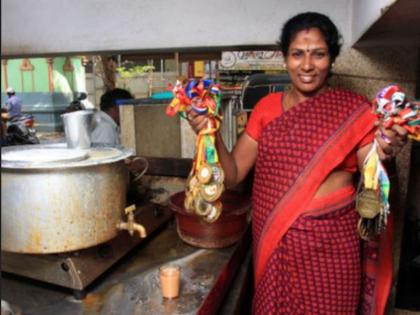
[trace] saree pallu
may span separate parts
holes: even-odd
[[[336,244],[335,252],[343,250],[340,246],[347,247],[346,258],[337,260],[344,265],[333,267],[336,262],[325,252],[319,251],[320,258],[314,259],[314,248],[304,248],[308,240],[304,237],[312,237],[311,243],[322,244],[325,240],[322,233],[312,234],[306,231],[296,234],[296,228],[308,222],[305,213],[313,207],[315,193],[324,180],[346,157],[372,128],[375,117],[371,112],[369,102],[364,98],[349,91],[335,89],[328,90],[309,100],[298,104],[270,123],[263,131],[259,142],[253,191],[253,244],[255,275],[255,295],[253,307],[254,314],[354,314],[358,304],[358,300],[356,292],[360,292],[361,266],[360,262],[359,245],[355,246],[357,216],[354,212],[353,201],[338,207],[333,200],[322,209],[331,211],[331,219],[328,211],[315,220],[320,225],[324,220],[326,224],[322,229],[327,230],[333,227],[338,218],[345,220],[344,231],[338,230],[341,242]],[[308,286],[301,289],[305,295],[314,293],[317,299],[318,309],[302,311],[302,306],[309,301],[310,305],[314,305],[309,298],[303,296],[301,301],[297,300],[296,309],[283,311],[281,305],[293,305],[281,291],[292,292],[285,284],[295,285],[297,280],[290,282],[285,281],[284,274],[273,271],[286,266],[285,259],[293,263],[291,256],[295,257],[301,255],[306,257],[305,278],[313,277],[314,283],[328,283],[332,288],[325,294],[319,294],[317,289],[313,293]],[[371,314],[383,314],[384,305],[377,305],[377,301],[385,302],[391,277],[390,265],[386,264],[387,269],[380,272],[373,271],[376,286],[378,277],[382,277],[383,291],[373,290],[375,294],[380,292],[381,299],[371,298]],[[336,312],[335,298],[329,298],[338,285],[351,291],[351,307],[342,312]],[[339,270],[343,281],[329,280]],[[327,247],[331,254],[333,247]]]

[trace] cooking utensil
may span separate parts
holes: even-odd
[[[222,248],[232,245],[240,239],[245,231],[247,226],[247,214],[251,206],[248,196],[232,190],[226,190],[222,195],[220,199],[223,207],[221,215],[215,222],[211,223],[206,222],[194,213],[190,213],[186,211],[184,206],[185,192],[179,192],[171,196],[169,202],[170,208],[174,211],[176,216],[177,230],[178,234],[182,240],[191,245],[202,248]]]
[[[133,154],[131,150],[108,147],[89,148],[86,155],[80,155],[80,150],[68,149],[59,146],[37,145],[2,147],[1,176],[1,250],[19,253],[42,254],[72,251],[96,245],[109,240],[118,234],[117,226],[123,217],[123,212],[126,206],[126,196],[128,173],[124,160]],[[56,159],[49,158],[46,163],[44,157],[55,155]]]

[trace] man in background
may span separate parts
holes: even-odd
[[[93,129],[91,135],[91,140],[92,144],[98,144],[110,146],[115,146],[120,145],[120,121],[119,110],[117,101],[127,99],[131,99],[134,97],[126,89],[115,88],[104,93],[100,99],[100,110],[94,114],[93,121]],[[132,181],[135,182],[142,176],[148,163],[142,158],[134,157],[129,157],[124,161],[128,169],[132,175]]]
[[[2,107],[2,111],[1,116],[3,120],[7,121],[21,115],[22,107],[22,103],[19,97],[17,97],[15,91],[12,87],[8,87],[6,91],[7,97],[8,95],[8,99],[6,102],[4,107]]]
[[[120,144],[120,123],[119,110],[117,100],[131,99],[134,97],[126,89],[115,88],[104,93],[100,99],[100,111],[96,112],[93,118],[93,128],[91,136],[91,140],[93,144],[104,144],[114,146]]]

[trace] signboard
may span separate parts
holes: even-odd
[[[222,52],[222,58],[219,65],[219,70],[284,70],[284,61],[282,53],[279,51],[269,50],[271,51],[230,51]]]

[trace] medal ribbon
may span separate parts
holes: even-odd
[[[373,101],[373,109],[377,116],[381,121],[384,128],[391,128],[395,123],[406,129],[410,138],[415,140],[420,141],[420,117],[418,104],[408,102],[400,87],[396,85],[390,85],[383,89],[378,93]],[[386,227],[387,217],[390,212],[389,198],[390,186],[390,181],[385,168],[379,158],[377,151],[378,144],[376,138],[371,148],[364,161],[362,174],[363,188],[366,191],[370,190],[375,192],[380,205],[380,214],[372,219],[362,217],[359,223],[359,231],[362,237],[371,234],[370,228],[375,227],[375,233],[379,233]],[[386,135],[382,134],[383,141],[390,142]],[[375,220],[376,224],[372,224]]]
[[[388,175],[385,168],[381,162],[378,155],[376,148],[377,144],[376,140],[375,140],[370,151],[369,152],[366,157],[363,166],[363,176],[364,188],[374,190],[377,194],[384,212],[387,214],[389,213],[389,199],[390,183]]]
[[[188,119],[185,113],[187,106],[191,106],[193,111],[200,115],[206,115],[208,120],[207,127],[199,132],[196,139],[195,148],[195,155],[193,163],[192,176],[205,163],[212,165],[217,164],[219,160],[215,144],[215,134],[220,128],[222,117],[220,113],[221,107],[221,94],[219,86],[215,84],[212,80],[190,80],[184,85],[178,80],[173,89],[174,98],[166,109],[167,116],[173,116],[177,113],[181,118]]]
[[[193,165],[186,183],[184,206],[185,211],[196,214],[206,222],[211,223],[215,222],[220,216],[222,212],[222,204],[220,198],[224,190],[224,174],[220,164],[215,142],[216,136],[216,132],[220,129],[222,117],[220,113],[221,107],[221,95],[220,88],[210,80],[191,80],[184,86],[178,80],[173,90],[174,98],[166,109],[167,115],[173,116],[177,113],[181,118],[188,119],[185,112],[188,107],[197,114],[206,116],[206,126],[198,132],[195,144],[195,155],[193,161]]]

